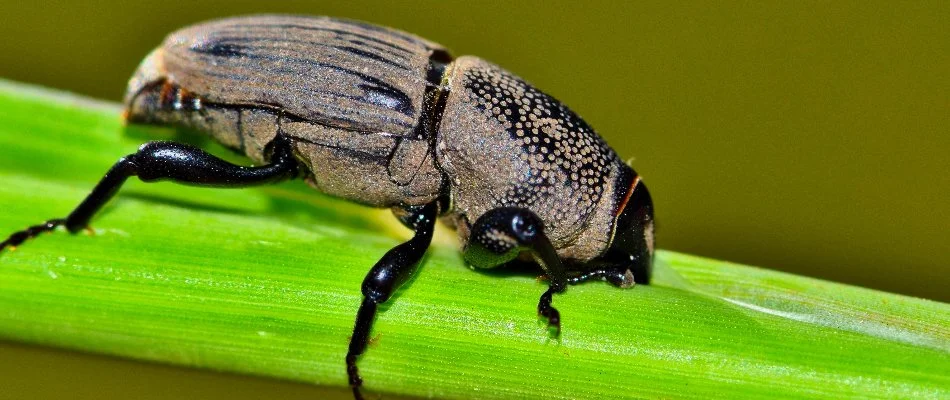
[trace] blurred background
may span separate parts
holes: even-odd
[[[950,301],[950,160],[950,2],[778,2],[723,4],[719,2],[567,2],[445,3],[441,2],[383,3],[350,0],[338,3],[241,1],[201,2],[165,0],[138,4],[121,1],[48,2],[5,2],[0,32],[0,76],[119,102],[128,78],[140,59],[172,30],[202,20],[229,15],[268,12],[342,16],[398,28],[440,42],[458,55],[475,54],[509,69],[570,106],[596,128],[646,180],[657,208],[659,247],[941,301]],[[61,353],[9,344],[0,346],[0,360],[15,356],[28,363]],[[8,385],[10,363],[0,361],[0,388]],[[115,371],[102,362],[75,364],[80,369]],[[54,363],[39,363],[33,366],[42,371]],[[179,377],[167,385],[185,385]]]

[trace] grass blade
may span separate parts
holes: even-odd
[[[550,339],[533,309],[544,286],[531,275],[476,273],[463,266],[451,232],[441,231],[418,276],[385,307],[376,324],[374,341],[360,365],[370,391],[412,396],[448,398],[762,398],[950,398],[950,305],[664,251],[659,253],[656,284],[622,291],[600,282],[576,286],[554,299],[564,318],[561,339]],[[131,181],[93,222],[95,234],[68,235],[60,230],[0,255],[0,338],[174,364],[290,379],[330,386],[346,383],[342,361],[360,297],[358,287],[366,271],[384,252],[409,235],[385,213],[322,196],[297,183],[247,190],[205,189]],[[0,80],[0,234],[68,213],[118,157],[132,152],[147,137],[168,138],[169,130],[136,128],[124,134],[118,107]]]

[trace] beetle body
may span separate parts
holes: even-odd
[[[174,32],[142,62],[132,78],[125,98],[127,120],[131,123],[165,124],[198,129],[263,166],[245,167],[231,164],[194,147],[170,142],[151,142],[118,161],[78,207],[65,218],[50,220],[15,233],[0,244],[0,250],[61,226],[74,233],[81,230],[131,175],[147,182],[166,180],[201,186],[247,187],[300,177],[320,191],[367,205],[392,208],[403,224],[414,231],[414,237],[387,252],[370,270],[361,287],[363,297],[345,360],[354,397],[361,398],[357,358],[365,351],[377,309],[413,274],[430,244],[436,219],[441,217],[458,230],[466,260],[473,267],[492,268],[521,257],[535,260],[547,277],[549,286],[540,299],[537,312],[560,332],[560,313],[551,305],[553,294],[563,292],[567,285],[601,278],[621,288],[648,282],[653,255],[653,203],[640,177],[578,116],[561,103],[496,65],[472,56],[452,58],[442,46],[407,33],[363,23],[322,17],[255,16],[211,21]]]
[[[182,124],[208,132],[221,142],[262,163],[267,161],[266,148],[279,131],[292,140],[296,156],[309,172],[306,180],[323,192],[372,206],[391,207],[426,204],[438,198],[446,188],[452,205],[445,218],[458,229],[463,244],[467,242],[472,223],[489,210],[499,207],[528,207],[540,217],[560,257],[572,262],[572,269],[583,270],[583,263],[602,255],[612,242],[617,217],[640,179],[586,123],[564,105],[501,68],[476,57],[466,56],[453,60],[442,46],[403,32],[350,21],[325,18],[262,16],[224,20],[195,26],[174,33],[142,63],[130,83],[126,98],[131,122]],[[650,225],[643,234],[653,236]]]

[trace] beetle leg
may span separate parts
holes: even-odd
[[[576,275],[568,276],[568,283],[572,285],[577,284],[593,279],[602,278],[612,284],[621,288],[632,288],[636,283],[643,284],[649,284],[650,273],[649,268],[649,262],[644,262],[622,250],[611,248],[601,256],[586,263],[578,269],[584,271]],[[640,253],[642,257],[649,257],[648,253]]]
[[[388,251],[373,267],[364,280],[361,287],[364,298],[359,309],[346,358],[347,373],[354,396],[358,400],[363,398],[359,389],[362,383],[356,363],[357,357],[366,350],[370,332],[379,304],[386,302],[400,286],[410,278],[418,268],[419,263],[430,245],[439,208],[438,202],[433,202],[422,206],[408,207],[409,215],[403,219],[415,232],[412,238]]]
[[[602,278],[614,285],[623,288],[633,287],[634,283],[634,275],[628,268],[622,267],[604,267],[567,277],[567,284],[574,285],[582,283],[592,279]]]
[[[0,244],[0,251],[9,246],[16,246],[29,239],[62,225],[71,233],[75,233],[87,227],[90,220],[101,207],[110,200],[129,177],[134,176],[145,182],[167,180],[190,185],[216,187],[244,187],[276,182],[296,176],[298,166],[288,139],[278,135],[274,142],[271,164],[259,167],[249,167],[234,165],[192,146],[178,143],[161,141],[145,143],[137,152],[122,158],[109,170],[92,191],[66,218],[53,219],[14,233]]]
[[[563,292],[568,282],[564,265],[557,254],[554,247],[544,232],[543,223],[535,213],[523,208],[505,207],[491,210],[480,217],[472,227],[470,236],[464,251],[466,259],[476,267],[489,268],[509,262],[523,252],[529,252],[546,273],[549,283],[549,287],[540,298],[538,306],[538,315],[547,318],[549,326],[556,328],[556,333],[560,334],[560,316],[558,310],[551,305],[553,294]]]

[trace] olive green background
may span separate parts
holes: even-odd
[[[950,300],[950,160],[950,2],[772,2],[752,3],[658,2],[402,3],[350,1],[340,3],[239,1],[215,2],[160,1],[136,4],[117,1],[44,3],[4,1],[0,27],[0,77],[45,85],[118,101],[136,63],[170,31],[193,22],[226,15],[272,12],[345,16],[403,29],[446,45],[457,55],[475,54],[511,70],[569,105],[601,133],[645,177],[657,207],[659,247],[944,301]],[[51,356],[47,351],[3,345],[0,349],[0,365],[13,353],[30,360]]]

